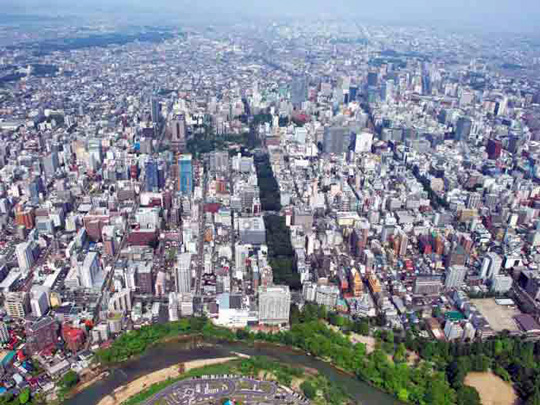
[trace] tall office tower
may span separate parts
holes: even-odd
[[[291,85],[291,101],[294,108],[301,108],[303,102],[305,102],[307,97],[307,80],[304,75],[300,75],[294,79]]]
[[[102,144],[101,139],[95,138],[88,140],[87,147],[88,153],[93,160],[94,161],[99,164],[101,164],[103,157]]]
[[[160,120],[161,106],[159,102],[154,96],[151,100],[151,118],[153,123],[155,124],[159,123]]]
[[[16,248],[16,254],[19,268],[24,272],[28,272],[34,263],[34,259],[32,245],[30,242],[24,242],[17,245]]]
[[[501,257],[494,252],[490,252],[486,254],[483,260],[481,270],[481,278],[485,280],[486,279],[492,279],[498,275],[500,271],[502,265],[502,261]]]
[[[356,101],[358,92],[358,86],[354,85],[351,85],[349,88],[349,102],[351,102]]]
[[[186,125],[185,118],[182,114],[180,116],[172,120],[170,124],[171,138],[171,150],[174,152],[181,152],[185,150],[186,144]]]
[[[341,155],[347,151],[350,145],[351,141],[351,132],[349,128],[345,127],[326,127],[324,132],[323,139],[323,149],[324,153]]]
[[[178,298],[176,293],[174,292],[170,292],[169,295],[168,309],[169,315],[169,321],[178,321],[179,317]]]
[[[179,189],[181,194],[185,195],[190,196],[193,191],[193,179],[192,154],[185,154],[180,156],[178,161],[179,171]]]
[[[503,97],[502,99],[497,101],[496,103],[495,110],[495,115],[500,116],[506,115],[506,114],[508,110],[508,99],[507,97]]]
[[[158,187],[159,189],[163,189],[165,187],[166,177],[167,168],[165,162],[161,161],[159,161],[157,165],[158,183]]]
[[[384,82],[383,83],[381,87],[380,92],[381,101],[386,101],[392,98],[393,97],[393,93],[394,83],[392,80],[388,80]]]
[[[210,165],[210,170],[216,172],[227,172],[229,169],[229,154],[225,151],[214,151],[211,152],[209,161]]]
[[[30,304],[33,315],[39,318],[46,314],[50,306],[49,295],[49,289],[44,286],[33,286],[30,292]]]
[[[0,341],[1,343],[5,343],[9,342],[10,338],[10,336],[8,328],[5,322],[0,322]]]
[[[191,266],[191,260],[192,254],[188,253],[183,253],[178,256],[177,268],[176,277],[176,292],[181,293],[187,293],[191,292],[191,283],[192,279]]]
[[[461,286],[464,280],[467,273],[467,268],[464,266],[458,265],[454,265],[449,267],[446,274],[445,285],[446,288],[456,288]]]
[[[288,323],[289,319],[290,305],[291,297],[289,287],[284,285],[277,285],[270,287],[259,287],[258,294],[259,292],[259,323],[271,325],[275,325]]]
[[[43,158],[43,163],[45,175],[49,178],[53,177],[57,170],[59,166],[58,152],[53,152]]]
[[[369,72],[367,78],[367,85],[370,86],[377,86],[378,84],[378,73],[376,72]]]
[[[500,140],[490,139],[488,141],[487,148],[488,158],[492,160],[498,159],[501,155],[502,151],[502,144]]]
[[[80,268],[80,277],[81,285],[85,288],[92,288],[94,284],[95,278],[100,269],[100,265],[98,256],[97,252],[89,252]]]
[[[152,192],[158,191],[159,187],[158,168],[157,164],[154,160],[150,159],[145,163],[145,190]]]
[[[408,242],[408,237],[405,232],[402,231],[400,234],[399,241],[399,246],[398,253],[400,257],[401,257],[405,256],[407,252]]]
[[[39,204],[40,197],[40,193],[43,191],[42,186],[42,182],[40,177],[36,176],[28,183],[27,193],[30,200],[33,204]]]
[[[455,138],[456,141],[465,141],[469,138],[471,131],[472,124],[472,120],[468,117],[460,117],[458,120],[456,125]]]

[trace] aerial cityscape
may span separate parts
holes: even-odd
[[[540,393],[540,36],[516,23],[514,13],[501,29],[408,22],[394,18],[388,23],[339,14],[270,16],[218,20],[230,0],[212,10],[212,18],[165,15],[140,23],[107,11],[78,18],[67,9],[47,11],[31,0],[27,7],[0,16],[0,404],[342,404],[539,405]]]

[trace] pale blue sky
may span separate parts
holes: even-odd
[[[402,22],[406,24],[425,23],[441,24],[455,28],[461,26],[483,28],[487,30],[516,31],[524,30],[529,31],[540,26],[540,0],[361,0],[199,0],[195,1],[183,0],[1,0],[3,12],[56,13],[82,13],[94,11],[126,14],[163,13],[173,17],[175,13],[186,19],[192,14],[211,13],[213,17],[221,16],[227,18],[246,16],[261,16],[278,17],[282,15],[314,15],[322,13],[330,15],[375,19],[381,21]]]

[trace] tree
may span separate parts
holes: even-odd
[[[78,383],[79,379],[79,378],[76,372],[72,370],[70,370],[61,378],[59,384],[64,388],[69,389],[73,387]]]
[[[530,395],[526,402],[526,405],[540,405],[540,389],[537,387],[532,395]]]
[[[457,405],[481,405],[480,397],[478,391],[473,387],[463,385],[457,392]]]
[[[403,402],[408,402],[409,394],[409,393],[406,388],[401,388],[398,392],[398,399]]]
[[[309,382],[308,381],[304,381],[300,386],[306,398],[310,399],[314,399],[317,395],[317,391],[315,387]]]
[[[393,358],[396,363],[400,363],[406,361],[406,357],[407,353],[405,345],[402,343],[400,343],[397,347]]]
[[[21,391],[18,397],[18,400],[21,405],[24,404],[28,403],[28,402],[30,399],[30,389],[27,387]]]

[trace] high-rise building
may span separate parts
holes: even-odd
[[[0,322],[0,341],[1,343],[5,343],[9,342],[10,338],[10,336],[8,328],[6,323],[4,322]]]
[[[377,86],[378,84],[378,73],[376,72],[369,72],[367,78],[367,85],[370,86]]]
[[[487,148],[488,158],[492,160],[498,159],[501,155],[502,151],[502,144],[500,140],[490,139],[488,141]]]
[[[130,288],[125,288],[116,292],[110,297],[108,305],[109,310],[115,312],[124,312],[131,311],[132,307],[131,292]]]
[[[334,285],[318,285],[315,296],[315,301],[317,304],[326,306],[333,309],[336,305],[340,294],[338,286]]]
[[[159,102],[156,98],[152,98],[151,101],[151,118],[153,123],[155,124],[159,123],[160,119],[160,116],[161,106]]]
[[[502,261],[501,257],[494,252],[488,252],[484,258],[481,269],[481,273],[480,275],[482,279],[492,279],[498,275],[502,265]]]
[[[96,163],[101,164],[101,163],[103,159],[103,155],[102,144],[101,139],[98,138],[88,139],[87,147],[88,153],[91,157]]]
[[[85,288],[93,288],[93,287],[97,273],[99,273],[100,269],[99,257],[97,252],[89,252],[80,268],[80,275],[81,285]]]
[[[57,152],[53,152],[43,158],[43,163],[45,174],[48,178],[53,177],[59,167],[59,163],[58,154]]]
[[[15,224],[23,226],[28,230],[33,228],[35,224],[35,214],[33,209],[29,207],[24,207],[20,205],[16,206],[15,218]]]
[[[179,317],[178,302],[177,294],[174,292],[170,292],[169,295],[168,309],[169,315],[169,321],[173,322],[174,321],[178,321]]]
[[[446,277],[445,282],[445,288],[456,288],[460,287],[463,283],[467,272],[467,267],[460,265],[453,265],[447,269]]]
[[[346,127],[326,127],[324,132],[323,139],[323,149],[324,153],[341,155],[347,151],[350,145],[351,141],[351,130]]]
[[[27,321],[25,328],[27,340],[26,341],[26,348],[31,355],[36,354],[46,349],[51,349],[55,347],[58,337],[58,326],[56,322],[53,318],[46,316],[34,321]]]
[[[185,117],[182,115],[171,121],[170,125],[171,139],[171,148],[173,152],[181,152],[185,150],[186,144],[186,126]]]
[[[28,293],[24,292],[9,292],[5,294],[5,298],[4,305],[8,315],[14,318],[25,318],[28,313],[30,312],[29,297]]]
[[[50,306],[49,293],[49,289],[44,286],[35,285],[37,286],[33,286],[30,292],[30,304],[33,315],[39,318],[43,316],[47,313]]]
[[[244,274],[246,271],[247,263],[251,246],[249,245],[244,245],[240,243],[235,243],[235,265],[236,269],[240,274]]]
[[[211,152],[209,161],[210,165],[210,170],[216,172],[227,172],[229,169],[229,154],[225,151],[214,151]]]
[[[34,260],[32,244],[29,242],[24,242],[17,245],[16,248],[16,253],[18,265],[20,269],[24,272],[29,271],[33,265],[35,260]]]
[[[149,295],[153,294],[153,283],[152,262],[137,262],[136,284],[138,292],[141,294],[145,294]]]
[[[291,101],[294,108],[301,108],[303,102],[305,102],[307,97],[307,81],[305,75],[300,75],[295,78],[292,82],[291,89]]]
[[[179,293],[187,293],[191,292],[191,283],[192,279],[191,264],[191,259],[192,255],[189,253],[183,253],[178,256],[177,268],[176,277],[176,291]]]
[[[259,323],[263,324],[272,325],[284,324],[289,322],[290,303],[291,299],[290,291],[288,286],[283,286],[275,285],[277,286],[265,287],[259,287],[258,293],[259,295]]]
[[[179,189],[181,194],[185,195],[190,196],[193,191],[193,179],[192,154],[185,154],[180,156],[178,161],[179,169]]]
[[[159,187],[158,168],[157,164],[154,160],[150,159],[145,163],[145,190],[147,191],[154,192],[158,191]]]
[[[470,193],[467,198],[467,208],[471,209],[475,209],[479,207],[481,200],[481,195],[478,193]]]
[[[460,117],[458,120],[456,125],[455,138],[456,141],[465,141],[469,138],[471,131],[472,124],[472,120],[468,117]]]
[[[349,87],[349,102],[351,102],[356,101],[358,92],[358,86],[354,85],[353,85]]]

